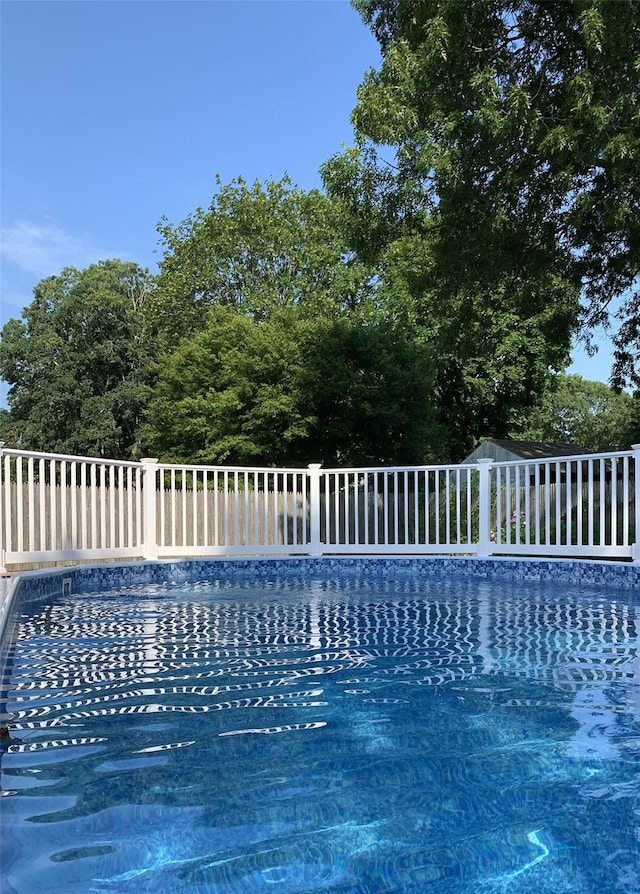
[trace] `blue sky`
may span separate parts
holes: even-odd
[[[225,183],[240,175],[250,182],[288,174],[302,188],[320,187],[319,165],[354,138],[349,118],[364,71],[380,62],[377,42],[346,0],[0,0],[1,40],[0,325],[30,303],[36,282],[71,265],[82,268],[97,260],[118,257],[155,269],[159,258],[156,226],[162,215],[175,225],[199,206],[208,207],[215,190],[216,173]],[[589,379],[607,380],[610,363],[607,340],[602,337],[600,354],[592,360],[577,352],[572,370]]]

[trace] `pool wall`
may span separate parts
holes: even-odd
[[[0,579],[0,637],[3,634],[14,604],[53,597],[68,592],[97,592],[138,585],[188,582],[209,579],[251,575],[258,578],[293,574],[311,577],[330,574],[424,575],[431,577],[465,576],[471,578],[550,582],[640,590],[640,563],[569,560],[528,560],[508,558],[449,557],[374,557],[307,557],[239,559],[189,559],[89,565],[27,572]]]

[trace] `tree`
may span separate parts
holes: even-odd
[[[370,293],[370,274],[363,264],[348,254],[343,231],[343,208],[316,189],[308,192],[296,188],[286,176],[281,181],[255,182],[250,188],[242,178],[220,187],[206,212],[200,208],[175,228],[165,220],[159,227],[164,253],[153,295],[147,306],[148,316],[155,329],[164,335],[168,345],[206,325],[208,311],[214,307],[230,307],[261,321],[278,309],[296,306],[309,315],[334,315],[358,310]]]
[[[301,375],[301,403],[313,421],[302,455],[317,457],[327,464],[381,465],[386,464],[413,464],[444,459],[446,453],[446,433],[438,420],[433,400],[433,363],[429,349],[415,341],[412,333],[388,320],[366,323],[352,323],[347,318],[318,324],[304,348]]]
[[[2,408],[0,411],[0,439],[8,448],[15,448],[17,444],[17,432],[15,426],[12,421],[11,415],[8,410]]]
[[[150,393],[151,377],[149,363],[153,350],[146,332],[141,311],[149,293],[151,281],[148,273],[133,263],[110,260],[94,264],[83,270],[67,267],[58,275],[45,278],[34,288],[34,301],[22,312],[22,320],[10,319],[3,328],[0,346],[0,373],[9,386],[8,398],[9,414],[2,427],[13,430],[15,443],[23,448],[65,453],[98,455],[116,458],[135,456],[140,453],[140,428],[143,410]]]
[[[282,308],[261,323],[229,308],[219,307],[210,312],[205,326],[159,360],[157,386],[149,406],[148,440],[164,460],[213,463],[305,465],[309,462],[372,464],[391,462],[419,462],[426,458],[430,443],[437,450],[437,431],[431,424],[427,358],[410,340],[386,324],[353,325],[347,321],[305,317],[297,307]]]
[[[437,409],[437,419],[447,434],[447,458],[455,462],[466,456],[479,437],[505,437],[526,418],[545,387],[551,369],[563,369],[568,359],[568,346],[576,299],[575,291],[563,276],[552,272],[534,275],[519,267],[491,286],[471,276],[459,281],[453,257],[447,270],[439,264],[439,234],[428,232],[394,239],[380,256],[379,304],[385,306],[390,317],[402,322],[429,351],[433,368],[433,401]]]
[[[310,458],[330,462],[380,462],[402,457],[416,461],[441,449],[441,437],[427,393],[432,383],[427,350],[413,343],[412,333],[384,319],[384,310],[377,303],[379,285],[371,267],[350,250],[345,235],[348,219],[342,202],[315,191],[300,191],[287,179],[249,186],[241,179],[220,187],[207,212],[199,209],[176,228],[165,222],[160,227],[165,252],[154,292],[147,306],[147,317],[165,350],[158,366],[158,388],[150,407],[148,436],[156,451],[166,458],[211,462],[309,463]]]
[[[614,374],[617,382],[639,382],[640,298],[638,287],[640,260],[640,4],[635,0],[540,3],[528,0],[355,0],[354,4],[381,44],[383,60],[380,70],[367,73],[353,117],[360,148],[341,155],[325,165],[325,181],[331,193],[340,196],[353,209],[360,248],[383,249],[398,235],[427,233],[433,244],[436,269],[462,297],[470,290],[486,297],[520,279],[524,294],[536,282],[540,301],[544,296],[545,278],[563,282],[560,315],[565,318],[567,289],[573,288],[583,299],[582,314],[573,303],[573,325],[587,327],[608,321],[612,302],[622,301]],[[558,299],[553,290],[545,298],[550,306]],[[392,156],[388,165],[381,157],[387,150]],[[557,344],[568,335],[563,324]]]
[[[637,427],[637,402],[626,392],[617,392],[604,383],[586,380],[577,375],[558,375],[553,379],[540,404],[532,413],[519,436],[529,439],[570,444],[574,444],[589,451],[600,452],[629,449],[640,431]]]

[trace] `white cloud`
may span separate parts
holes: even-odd
[[[0,232],[0,253],[6,262],[13,264],[38,278],[58,274],[64,267],[71,266],[82,268],[99,260],[118,256],[117,253],[101,251],[84,236],[79,237],[59,227],[50,224],[40,225],[25,221],[17,221],[9,226],[3,226]]]

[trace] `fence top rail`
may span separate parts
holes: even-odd
[[[0,456],[38,460],[83,463],[93,465],[131,468],[138,469],[146,467],[152,470],[228,474],[273,474],[310,475],[310,466],[294,467],[212,465],[193,463],[175,463],[151,461],[149,466],[143,461],[113,459],[101,457],[51,453],[42,451],[30,451],[5,447],[0,440]],[[321,474],[345,474],[354,475],[392,473],[477,471],[479,467],[478,461],[455,463],[439,463],[396,466],[326,467],[316,464],[315,469]],[[536,457],[508,460],[483,460],[492,468],[549,466],[563,463],[607,460],[611,461],[637,456],[637,450],[628,450],[549,457]]]
[[[43,459],[48,461],[71,462],[82,463],[94,465],[108,466],[129,467],[137,469],[141,467],[140,462],[132,460],[124,460],[68,454],[60,454],[37,451],[29,451],[4,447],[0,442],[0,455],[26,459]]]
[[[321,473],[332,474],[363,474],[367,473],[371,474],[415,472],[453,472],[465,470],[478,471],[478,465],[475,461],[470,463],[460,463],[440,464],[436,463],[432,464],[399,466],[355,467],[320,468]]]
[[[564,456],[542,457],[513,460],[492,461],[492,468],[501,468],[517,466],[525,467],[542,466],[561,464],[569,462],[577,462],[608,460],[610,461],[621,459],[626,457],[633,458],[634,454],[634,450],[626,450],[603,453],[595,453],[568,455]]]
[[[190,472],[196,472],[240,474],[248,473],[253,474],[300,474],[305,475],[309,473],[308,467],[267,467],[245,466],[215,465],[159,462],[153,468],[163,471]]]

